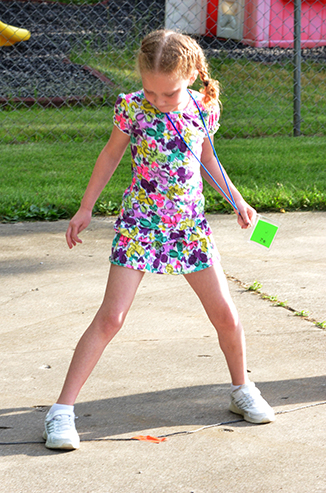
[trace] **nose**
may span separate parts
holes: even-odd
[[[155,99],[154,104],[158,109],[164,107],[165,107],[166,103],[165,99],[161,97],[157,96]]]

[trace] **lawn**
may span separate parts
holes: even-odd
[[[325,165],[326,145],[326,138],[312,138],[268,137],[259,139],[221,139],[216,141],[216,150],[230,177],[243,195],[259,211],[326,210],[326,169]],[[97,156],[104,145],[104,140],[86,143],[79,142],[59,143],[42,142],[11,146],[0,145],[0,221],[32,220],[53,220],[71,217],[77,209],[85,189]],[[94,209],[94,214],[115,214],[118,210],[123,191],[130,184],[130,152],[127,151],[112,179],[101,195]],[[205,187],[206,207],[207,212],[230,213],[230,206],[207,183]]]

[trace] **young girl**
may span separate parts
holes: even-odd
[[[242,228],[247,228],[254,220],[255,212],[244,200],[217,162],[205,129],[213,136],[219,126],[219,83],[209,78],[207,65],[202,49],[191,37],[160,29],[146,36],[141,45],[138,57],[138,66],[142,80],[143,89],[131,94],[119,96],[115,106],[114,127],[110,138],[97,160],[79,210],[69,223],[66,238],[69,248],[81,242],[78,234],[90,224],[93,207],[101,192],[112,176],[129,144],[132,156],[132,182],[124,193],[120,214],[115,224],[115,236],[112,247],[110,272],[103,302],[93,321],[78,343],[59,399],[46,416],[44,438],[49,449],[75,449],[79,447],[79,438],[75,427],[73,406],[80,390],[98,361],[104,349],[121,328],[145,272],[168,274],[183,274],[201,301],[218,335],[220,346],[225,356],[232,380],[230,410],[252,423],[267,423],[274,420],[274,413],[255,386],[247,377],[244,332],[231,298],[208,222],[205,217],[201,175],[220,192],[212,177],[227,195],[232,194],[238,222]],[[201,93],[188,89],[199,76],[203,84]],[[206,168],[201,168],[198,157]]]

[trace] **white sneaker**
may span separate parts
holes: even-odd
[[[273,422],[275,419],[275,415],[273,410],[263,398],[259,390],[252,381],[248,384],[243,385],[239,388],[231,393],[231,402],[229,408],[231,412],[242,415],[246,421],[257,424]]]
[[[59,410],[52,413],[53,414],[48,413],[45,420],[45,430],[42,437],[46,440],[45,446],[50,449],[56,449],[71,450],[78,449],[80,444],[80,440],[75,427],[75,416],[73,412],[66,412]]]

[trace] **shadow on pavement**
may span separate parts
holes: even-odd
[[[178,388],[111,398],[76,404],[75,409],[77,417],[77,428],[82,441],[90,441],[110,437],[132,438],[136,434],[166,434],[183,431],[188,427],[194,429],[219,423],[226,424],[231,421],[230,426],[256,426],[245,422],[231,423],[239,418],[228,411],[229,385],[223,384]],[[32,408],[16,408],[0,410],[0,456],[25,454],[32,456],[47,455],[52,452],[41,446],[42,442],[43,422],[48,408],[40,403]],[[325,375],[307,378],[287,380],[256,383],[266,400],[280,413],[292,410],[303,411],[300,407],[309,406],[326,401],[326,390]],[[321,405],[315,409],[324,409]],[[280,415],[277,419],[283,419]]]

